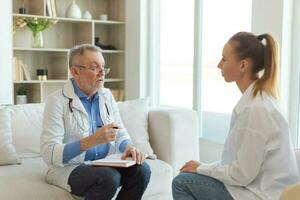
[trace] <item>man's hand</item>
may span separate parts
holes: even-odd
[[[145,156],[143,152],[140,151],[140,150],[129,144],[127,144],[125,148],[125,152],[124,150],[122,157],[120,158],[124,160],[128,157],[132,157],[133,161],[134,159],[138,165],[144,164],[143,163],[145,159]]]
[[[192,160],[186,163],[185,164],[180,170],[180,172],[196,173],[197,172],[197,168],[201,165],[200,164],[198,161]]]
[[[92,136],[96,143],[97,144],[103,144],[116,140],[117,133],[118,129],[115,129],[116,125],[113,123],[105,125],[98,129],[97,130]]]
[[[118,129],[114,129],[113,127],[117,126],[113,123],[112,123],[110,124],[105,125],[98,129],[97,130],[94,134],[84,138],[80,140],[80,149],[81,151],[85,151],[92,147],[93,147],[99,144],[103,144],[116,140],[117,133]]]

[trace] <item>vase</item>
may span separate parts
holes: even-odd
[[[43,32],[42,31],[35,33],[33,31],[32,46],[34,48],[43,48],[44,46],[44,41]]]
[[[66,11],[66,17],[73,18],[81,18],[82,16],[81,11],[79,6],[77,5],[75,0],[72,0],[71,4],[68,7]]]
[[[27,95],[16,95],[16,104],[26,104],[27,102]]]
[[[83,19],[91,19],[92,17],[89,11],[85,11],[82,16]]]

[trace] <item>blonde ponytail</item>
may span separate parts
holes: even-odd
[[[278,45],[275,39],[269,34],[263,34],[258,36],[258,39],[262,40],[265,39],[264,50],[264,68],[263,66],[264,72],[262,76],[262,77],[257,80],[254,86],[253,92],[253,96],[256,96],[259,92],[261,95],[262,91],[263,91],[275,97],[276,99],[278,96],[278,85],[277,87],[278,81],[278,73],[279,69],[278,62],[279,64],[278,55]]]

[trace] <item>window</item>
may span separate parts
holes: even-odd
[[[160,81],[159,104],[180,107],[192,108],[193,104],[193,62],[194,40],[194,0],[162,0],[160,6],[161,10],[160,27]]]
[[[251,12],[252,0],[246,0],[241,1],[237,0],[229,0],[225,1],[213,0],[203,0],[202,45],[202,90],[201,94],[202,108],[202,136],[218,142],[223,143],[229,130],[230,118],[232,110],[241,96],[241,94],[235,83],[226,83],[221,75],[221,71],[217,67],[222,55],[222,50],[224,45],[233,34],[240,31],[251,31]]]

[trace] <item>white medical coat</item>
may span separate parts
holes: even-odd
[[[70,174],[75,167],[84,162],[85,152],[84,152],[72,159],[67,164],[63,164],[63,151],[65,144],[78,140],[85,137],[89,136],[89,117],[78,96],[76,95],[71,81],[69,80],[62,89],[57,91],[50,95],[46,103],[43,122],[43,131],[41,135],[41,153],[44,160],[48,165],[49,168],[46,179],[48,183],[58,186],[70,191],[70,187],[67,182]],[[114,122],[123,129],[119,132],[118,132],[116,141],[110,143],[109,155],[110,154],[118,152],[119,146],[123,141],[131,138],[124,126],[119,113],[118,107],[109,89],[103,88],[98,91],[99,95],[99,107],[103,123],[106,124]],[[106,104],[109,112],[107,112],[105,105]],[[71,113],[70,105],[73,111]],[[69,106],[70,99],[72,100]]]

